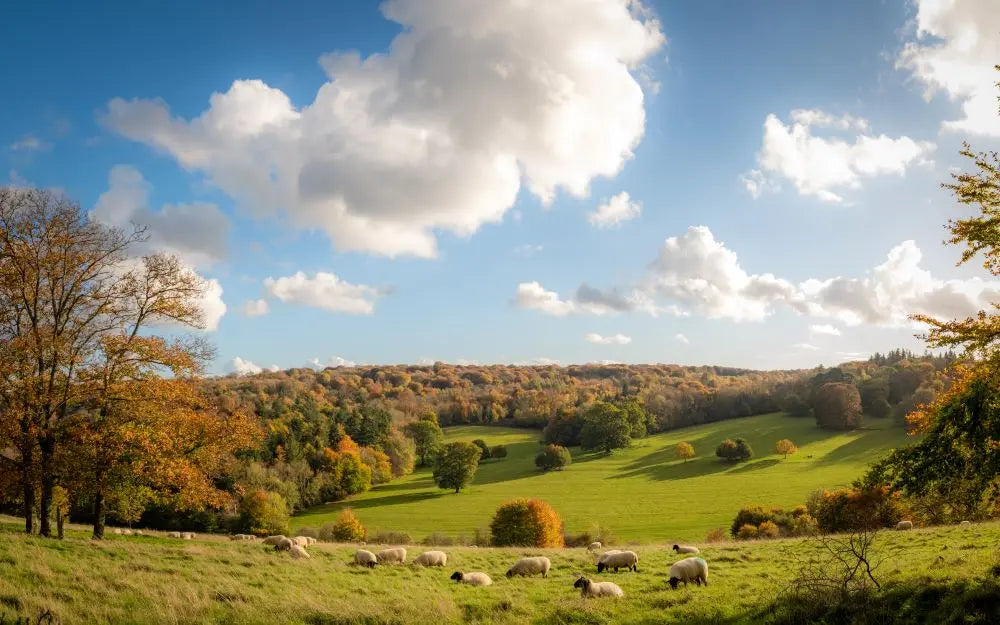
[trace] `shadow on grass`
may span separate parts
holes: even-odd
[[[768,458],[743,464],[736,468],[730,471],[730,473],[742,473],[764,469],[780,464],[781,460],[779,459]]]
[[[453,491],[437,491],[435,492],[423,492],[394,495],[383,497],[371,497],[363,499],[342,501],[321,506],[311,508],[297,515],[297,518],[326,517],[345,508],[350,508],[354,510],[360,510],[368,508],[413,503],[445,496]]]

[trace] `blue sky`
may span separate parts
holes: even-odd
[[[188,2],[49,6],[24,2],[0,8],[0,75],[17,96],[5,98],[0,123],[0,158],[9,183],[59,187],[107,224],[151,223],[150,248],[176,253],[210,282],[205,312],[219,353],[213,373],[343,362],[671,362],[773,368],[812,366],[902,346],[921,347],[905,314],[965,315],[996,301],[1000,286],[977,267],[954,267],[957,252],[942,245],[945,220],[962,212],[939,186],[962,160],[956,153],[964,139],[985,150],[1000,147],[994,64],[1000,61],[1000,15],[993,0],[721,3],[556,0],[540,3],[395,0],[387,3],[248,2],[229,9]]]

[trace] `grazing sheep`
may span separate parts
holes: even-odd
[[[116,535],[120,535],[122,534],[122,530],[119,528],[113,528],[112,531],[112,533]]]
[[[913,522],[909,520],[903,520],[898,522],[895,529],[898,530],[909,530],[913,528]]]
[[[310,545],[308,537],[302,536],[297,536],[291,539],[295,545],[304,547]]]
[[[354,555],[354,563],[360,565],[370,568],[374,568],[378,562],[377,555],[370,551],[362,549],[358,549]]]
[[[421,554],[414,559],[413,564],[421,566],[445,566],[447,562],[447,554],[442,551],[428,551]]]
[[[121,532],[122,535],[127,536],[132,536],[134,532],[130,529],[123,529]]]
[[[281,540],[287,538],[283,535],[273,535],[265,538],[262,542],[266,545],[274,545],[278,544]]]
[[[580,577],[574,584],[574,588],[581,588],[581,597],[623,597],[624,593],[619,586],[611,582],[594,582],[585,577]]]
[[[521,559],[517,562],[505,573],[508,578],[516,575],[521,576],[529,576],[541,574],[544,579],[552,566],[549,558],[542,556],[538,557],[526,557]]]
[[[686,586],[690,581],[694,581],[699,586],[703,583],[708,587],[708,564],[703,558],[691,558],[684,559],[672,565],[669,571],[669,583],[672,589],[676,589],[679,583],[683,582]]]
[[[637,564],[638,562],[638,557],[636,553],[632,551],[619,551],[616,553],[604,554],[597,564],[597,572],[600,573],[607,569],[613,569],[616,573],[621,568],[638,572]]]
[[[137,536],[144,536],[145,534],[146,533],[142,530],[140,530],[136,529],[138,530],[134,530],[134,535]]]
[[[676,553],[681,554],[700,554],[700,549],[694,546],[674,544],[672,548]]]
[[[456,572],[449,578],[460,583],[463,583],[475,586],[487,586],[492,584],[492,580],[486,573],[480,572],[472,572],[468,573]]]
[[[181,532],[180,537],[184,540],[193,540],[196,536],[196,534],[192,532]]]
[[[591,543],[588,547],[588,551],[596,551],[601,550],[603,546],[601,542],[600,541],[596,541]]]
[[[289,551],[295,544],[290,538],[284,538],[280,541],[274,545],[274,551]]]
[[[400,547],[399,547],[382,550],[377,553],[378,562],[381,564],[401,564],[405,562],[407,554],[407,549]]]
[[[308,541],[308,545],[310,545],[310,546],[315,544],[319,541],[315,538],[311,537],[306,537]]]
[[[959,523],[960,526],[967,526],[971,525],[971,522],[967,520],[964,520]]]
[[[167,534],[168,538],[173,538],[180,539],[181,537],[181,533],[176,531],[172,531]]]
[[[290,554],[293,559],[308,559],[311,557],[307,552],[302,546],[297,544],[293,544],[290,548]]]

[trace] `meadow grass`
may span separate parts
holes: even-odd
[[[560,515],[569,534],[585,531],[596,523],[611,528],[620,539],[639,542],[702,541],[710,529],[729,526],[741,506],[756,503],[789,507],[803,502],[814,489],[844,487],[863,473],[865,467],[892,448],[912,441],[902,428],[886,420],[869,420],[865,429],[842,433],[820,430],[812,419],[771,414],[681,429],[634,441],[632,447],[607,456],[573,449],[573,463],[564,470],[544,474],[535,468],[534,458],[539,450],[540,431],[481,426],[462,426],[445,429],[446,441],[468,441],[482,437],[489,445],[507,444],[508,458],[481,463],[472,485],[458,494],[436,488],[428,468],[347,501],[313,507],[292,518],[293,527],[318,527],[333,520],[343,507],[351,507],[371,533],[378,530],[407,532],[416,540],[436,531],[454,536],[487,527],[495,509],[507,499],[536,496],[549,502]],[[750,462],[735,464],[721,462],[713,453],[722,439],[746,437],[757,455]],[[798,453],[785,459],[773,453],[775,441],[790,437],[799,447]],[[687,462],[674,458],[676,443],[689,440],[694,446],[698,457]]]
[[[592,624],[615,623],[768,623],[771,602],[780,599],[795,577],[799,565],[815,553],[815,544],[799,539],[705,545],[702,555],[710,564],[710,587],[668,588],[668,566],[680,558],[662,544],[633,547],[640,555],[639,573],[595,574],[594,556],[583,549],[542,550],[448,547],[449,562],[446,568],[381,567],[371,570],[349,565],[355,546],[320,543],[309,548],[311,560],[296,560],[261,545],[205,536],[187,542],[158,536],[130,537],[112,536],[102,542],[89,541],[84,528],[72,529],[64,541],[23,536],[14,522],[0,524],[0,618],[35,617],[47,610],[63,625],[81,623],[177,624],[218,623],[240,624],[377,625],[399,623]],[[946,584],[982,585],[996,575],[1000,524],[987,524],[880,533],[875,550],[885,561],[877,574],[886,591],[941,588]],[[571,584],[582,572],[594,579],[616,581],[626,593],[624,599],[582,599]],[[504,571],[524,554],[547,554],[554,564],[548,578],[505,578]],[[478,588],[457,584],[448,579],[454,570],[485,571],[495,580],[491,587]],[[983,610],[995,609],[995,604],[961,607],[958,613],[963,619],[968,607]],[[921,614],[933,616],[933,606],[920,604]],[[939,603],[946,592],[937,592],[933,599]],[[410,560],[422,549],[410,547]]]

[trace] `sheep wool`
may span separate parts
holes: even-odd
[[[196,534],[192,532],[181,532],[181,533],[180,537],[184,540],[192,540],[195,538]]]
[[[676,553],[681,554],[700,554],[700,549],[694,546],[674,544],[673,549]]]
[[[547,574],[551,568],[551,562],[548,557],[541,556],[536,557],[526,557],[521,559],[512,566],[506,573],[507,578],[515,576],[528,576],[540,574],[543,577],[547,577]]]
[[[306,537],[308,541],[308,545],[310,545],[310,546],[315,544],[319,541],[316,538],[312,537]]]
[[[603,546],[601,542],[597,541],[591,543],[588,547],[588,551],[596,551],[601,550]]]
[[[290,538],[284,538],[273,546],[276,551],[289,551],[295,544]]]
[[[309,541],[307,537],[301,536],[297,536],[292,539],[294,544],[300,546],[304,547],[309,545]]]
[[[621,568],[637,572],[638,555],[632,551],[619,551],[615,553],[606,554],[597,562],[597,572],[600,573],[607,569],[613,569],[616,573]]]
[[[311,557],[307,552],[302,546],[297,544],[293,544],[290,548],[290,554],[293,559],[308,559]]]
[[[181,538],[181,533],[176,531],[172,531],[167,534],[168,538],[172,538],[179,539]]]
[[[283,535],[273,535],[265,538],[262,542],[266,545],[274,545],[278,544],[281,540],[287,538]]]
[[[406,548],[397,547],[383,550],[377,553],[378,562],[381,564],[401,564],[405,562],[407,554]]]
[[[421,554],[414,559],[413,564],[421,566],[445,566],[447,563],[447,554],[442,551],[428,551]]]
[[[574,584],[574,588],[580,588],[582,597],[586,598],[591,597],[623,597],[624,593],[618,585],[611,582],[594,582],[585,577],[580,577]]]
[[[708,583],[708,564],[704,559],[692,557],[684,559],[672,565],[669,571],[669,583],[673,589],[677,588],[679,583],[683,582],[685,586],[693,580],[699,587],[703,582],[707,587]]]
[[[370,568],[374,568],[378,562],[376,554],[370,551],[362,549],[358,549],[354,555],[354,563],[360,565]]]
[[[896,526],[896,530],[908,530],[913,529],[913,525],[912,521],[908,520],[903,520],[898,522]]]
[[[492,584],[492,580],[486,573],[480,572],[471,572],[467,573],[459,572],[455,572],[451,577],[451,579],[461,583],[477,586],[487,586]]]

